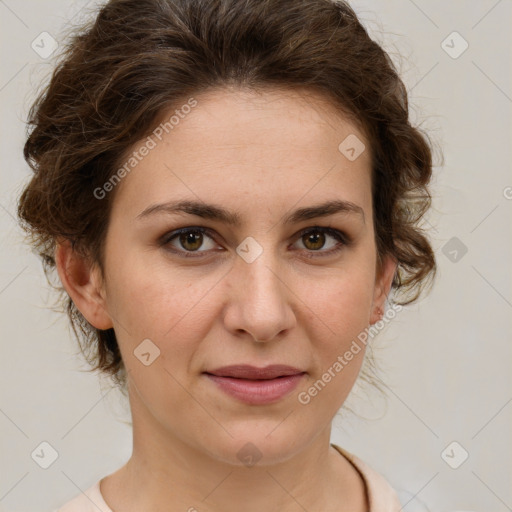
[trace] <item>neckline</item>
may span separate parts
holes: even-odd
[[[101,510],[101,512],[113,512],[112,510],[107,504],[101,491],[101,482],[103,479],[102,477],[101,479],[97,481],[95,487],[94,485],[93,492],[96,494],[93,496],[98,502],[97,504]]]
[[[372,501],[373,501],[369,483],[365,473],[362,467],[358,463],[358,459],[351,453],[346,451],[342,448],[334,443],[329,444],[336,449],[354,468],[360,476],[363,482],[364,490],[367,504],[370,512],[372,511]]]

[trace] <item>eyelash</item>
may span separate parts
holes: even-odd
[[[350,246],[353,240],[345,233],[333,228],[322,226],[315,226],[301,230],[297,235],[297,239],[302,238],[306,234],[318,232],[326,233],[336,239],[339,243],[336,247],[326,251],[305,250],[307,258],[312,258],[330,256],[340,252],[346,246]],[[166,234],[161,238],[160,245],[167,246],[176,238],[182,234],[193,232],[199,232],[215,241],[210,229],[198,226],[197,227],[191,226],[192,227],[181,228]],[[194,251],[178,250],[173,248],[167,250],[186,258],[200,258],[205,256],[203,255],[209,251]]]

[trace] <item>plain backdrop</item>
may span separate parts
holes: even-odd
[[[374,342],[375,352],[386,387],[387,399],[355,389],[348,402],[358,415],[342,414],[334,420],[332,439],[382,473],[398,491],[406,512],[441,511],[503,512],[512,510],[512,285],[511,268],[512,172],[511,1],[358,0],[351,3],[370,32],[394,56],[410,93],[411,121],[421,124],[444,153],[444,166],[435,165],[433,208],[426,221],[438,261],[439,273],[430,295],[399,313]],[[54,0],[38,1],[0,0],[1,47],[0,229],[1,237],[0,298],[1,331],[0,458],[0,511],[50,511],[124,464],[132,450],[128,410],[117,390],[113,390],[95,374],[85,372],[66,318],[47,309],[53,297],[45,279],[39,259],[24,244],[15,218],[16,199],[31,173],[22,156],[28,108],[52,66],[52,60],[35,52],[31,44],[45,31],[62,44],[61,31],[81,21],[94,2]],[[48,442],[59,455],[51,466],[43,470],[30,455]]]

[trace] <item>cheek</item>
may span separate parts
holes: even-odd
[[[199,339],[209,324],[212,313],[207,306],[208,291],[214,288],[218,278],[212,273],[200,276],[174,268],[164,262],[149,268],[147,262],[126,257],[112,268],[107,293],[109,311],[112,315],[120,343],[133,350],[142,340],[148,338],[154,341],[165,353],[172,352],[172,356],[181,353],[186,345],[190,351],[194,349],[194,340]]]
[[[340,407],[351,389],[359,373],[364,357],[365,345],[360,336],[369,325],[370,311],[373,293],[371,271],[352,267],[350,273],[340,273],[325,282],[323,287],[312,287],[305,301],[312,314],[307,322],[308,336],[311,341],[316,373],[311,376],[304,389],[311,399],[319,395],[315,400],[317,407],[326,402],[332,403],[334,408],[327,409],[334,410]]]
[[[191,280],[190,275],[162,265],[149,269],[143,265],[138,266],[128,258],[116,268],[110,281],[110,301],[116,308],[114,325],[123,359],[139,398],[153,410],[153,414],[165,422],[168,411],[186,413],[190,407],[190,396],[186,390],[189,386],[190,372],[195,370],[191,365],[202,341],[206,338],[215,314],[208,292],[218,282],[218,277],[205,276]],[[138,355],[150,352],[148,366]]]
[[[318,319],[316,323],[323,321],[329,334],[328,338],[332,343],[337,344],[355,336],[368,326],[373,295],[373,283],[371,277],[371,271],[353,268],[349,271],[344,271],[327,279],[321,287],[311,287],[305,302]]]

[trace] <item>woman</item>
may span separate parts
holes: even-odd
[[[20,199],[19,214],[48,271],[57,270],[73,328],[92,365],[111,376],[129,398],[133,424],[133,454],[125,465],[61,507],[59,512],[167,510],[210,511],[396,511],[402,507],[388,482],[356,456],[330,442],[331,422],[358,378],[365,355],[367,329],[382,321],[391,290],[395,293],[393,308],[414,301],[436,270],[431,246],[416,224],[430,205],[431,150],[425,136],[409,124],[406,91],[387,54],[370,38],[347,3],[326,0],[112,0],[103,7],[92,24],[72,39],[48,87],[30,111],[33,129],[25,145],[25,156],[35,173]]]

